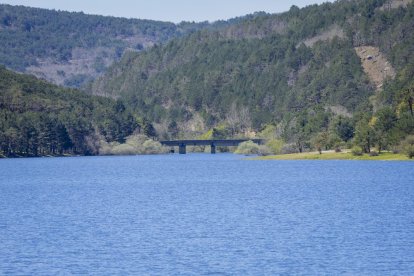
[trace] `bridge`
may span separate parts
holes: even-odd
[[[186,154],[186,146],[210,146],[211,148],[211,153],[214,154],[216,153],[216,147],[219,146],[237,146],[241,143],[248,141],[252,141],[255,143],[260,144],[264,144],[266,140],[262,139],[217,139],[213,140],[184,140],[164,141],[160,141],[161,144],[165,146],[175,147],[176,145],[179,149],[179,154]]]

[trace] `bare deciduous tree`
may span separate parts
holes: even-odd
[[[249,130],[251,127],[251,118],[250,113],[248,108],[244,106],[239,106],[239,107],[234,103],[233,102],[227,114],[226,120],[230,128],[232,135],[233,135],[238,132],[243,132]]]

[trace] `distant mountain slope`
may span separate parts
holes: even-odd
[[[301,9],[294,6],[287,12],[279,15],[257,14],[221,28],[212,30],[201,30],[182,38],[175,39],[165,45],[139,53],[129,53],[93,84],[91,90],[93,94],[124,99],[145,116],[158,123],[158,129],[168,137],[177,126],[182,135],[193,135],[191,131],[201,132],[222,123],[230,125],[233,118],[248,113],[248,124],[256,131],[270,123],[277,124],[282,135],[288,140],[293,140],[299,129],[306,129],[308,138],[316,131],[327,128],[335,115],[351,116],[357,112],[375,111],[382,106],[397,103],[396,96],[401,89],[410,85],[413,79],[414,65],[413,47],[414,41],[414,7],[411,0],[398,5],[395,0],[344,0],[320,5],[314,5]],[[363,62],[358,54],[359,47],[375,47],[383,64],[389,64],[389,73],[380,78],[380,83],[364,71]]]
[[[158,43],[162,43],[170,39],[198,29],[207,26],[207,23],[184,23],[177,25],[172,23],[147,20],[130,19],[91,15],[81,13],[58,11],[0,4],[0,63],[11,69],[23,72],[31,73],[55,83],[70,86],[79,86],[101,74],[105,68],[121,57],[125,50],[139,51]]]

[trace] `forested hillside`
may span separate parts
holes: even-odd
[[[299,151],[312,146],[312,141],[323,140],[326,147],[354,141],[369,151],[373,145],[379,145],[380,149],[397,143],[406,135],[414,131],[409,99],[413,86],[414,62],[414,6],[412,1],[390,0],[346,0],[310,6],[302,9],[293,6],[289,12],[277,15],[257,14],[218,29],[204,29],[141,53],[128,53],[90,88],[94,94],[123,99],[139,113],[155,122],[159,135],[166,138],[199,136],[210,129],[209,136],[253,135],[269,127],[273,128],[274,136],[294,144]]]
[[[111,99],[87,95],[80,91],[59,87],[37,79],[35,77],[14,73],[0,66],[0,156],[35,156],[73,154],[86,155],[98,154],[102,142],[124,142],[126,137],[137,131],[144,131],[151,129],[151,125],[137,117],[120,102]]]
[[[163,43],[171,38],[183,35],[208,25],[207,23],[184,23],[177,25],[172,23],[91,15],[81,13],[58,11],[0,4],[0,63],[10,69],[33,74],[58,84],[63,84],[67,86],[79,86],[101,74],[108,66],[121,57],[125,50],[140,51],[158,43]]]
[[[60,87],[34,77],[15,73],[0,67],[0,156],[27,156],[73,154],[107,154],[157,152],[160,145],[146,139],[204,138],[261,137],[269,139],[268,147],[273,153],[356,147],[365,152],[397,149],[402,140],[414,132],[414,31],[414,5],[412,0],[344,0],[301,8],[293,6],[287,13],[273,15],[260,13],[215,23],[182,23],[178,25],[150,21],[115,18],[0,5],[0,62],[15,70],[30,72],[66,85],[78,86],[104,72],[103,76],[84,88],[91,96],[77,90]],[[106,66],[118,58],[122,58],[107,70]]]

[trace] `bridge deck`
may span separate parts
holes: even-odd
[[[161,144],[167,146],[179,146],[183,145],[190,146],[207,146],[211,145],[220,146],[238,146],[240,143],[248,141],[252,141],[255,143],[262,144],[264,141],[264,139],[215,139],[211,140],[184,140],[164,141],[160,141]]]

